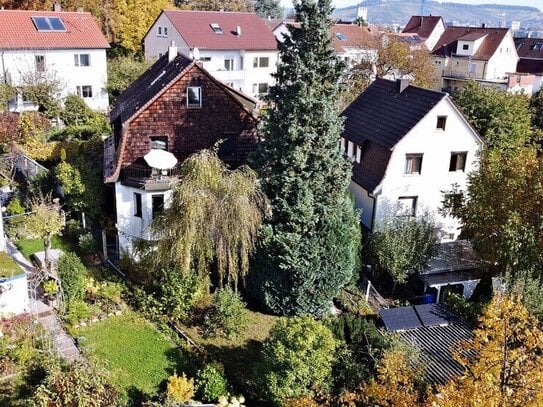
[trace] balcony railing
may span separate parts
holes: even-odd
[[[443,77],[449,78],[464,79],[483,79],[477,77],[476,73],[472,72],[468,72],[468,73],[464,72],[454,71],[448,71],[444,70],[443,73]]]
[[[142,188],[146,190],[164,190],[170,188],[172,181],[176,179],[180,172],[181,165],[178,163],[176,166],[170,169],[165,169],[161,170],[144,165],[138,164],[132,164],[122,169],[122,178],[124,182],[130,185]]]

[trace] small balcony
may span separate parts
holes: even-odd
[[[163,191],[171,188],[172,182],[176,180],[180,172],[181,164],[179,163],[174,167],[170,169],[165,169],[161,170],[149,167],[148,165],[137,162],[126,167],[121,170],[121,179],[123,184],[149,191]]]
[[[475,72],[464,72],[460,71],[444,70],[442,74],[443,78],[462,79],[466,80],[473,79],[481,79],[483,78],[478,78]]]

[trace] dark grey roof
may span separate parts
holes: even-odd
[[[128,119],[153,98],[163,88],[168,84],[187,67],[194,62],[179,53],[170,63],[168,60],[168,52],[165,55],[160,58],[145,72],[124,91],[117,99],[113,108],[110,113],[110,121],[113,122],[120,118],[121,123]]]
[[[470,270],[466,270],[440,273],[436,274],[420,274],[419,279],[429,286],[432,287],[443,285],[452,285],[470,281],[476,281],[481,280],[484,274],[483,270],[479,269],[474,269]]]
[[[466,240],[456,240],[456,241],[441,243],[438,250],[438,254],[429,261],[427,269],[423,271],[423,274],[435,274],[456,271],[477,269],[482,265],[482,261],[479,256],[477,256],[470,241]]]
[[[392,147],[402,139],[419,121],[429,113],[432,108],[444,98],[447,94],[409,85],[400,93],[399,81],[393,81],[377,78],[363,93],[346,108],[342,114],[345,118],[343,137],[354,142],[362,147],[362,164],[354,169],[353,179],[371,193],[381,181],[384,175],[389,160]]]

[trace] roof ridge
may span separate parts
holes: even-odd
[[[259,16],[254,12],[247,12],[225,11],[217,11],[195,10],[190,10],[168,9],[164,9],[161,11],[166,12],[187,13],[206,13],[212,14],[210,13],[225,14],[243,14],[254,15]]]

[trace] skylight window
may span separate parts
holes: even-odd
[[[543,50],[543,43],[537,43],[533,46],[532,50],[536,51],[540,51]]]
[[[214,23],[210,24],[211,27],[214,32],[214,33],[219,34],[223,34],[223,31],[221,27],[217,23]]]
[[[343,41],[346,41],[347,39],[347,38],[343,33],[339,32],[337,34],[336,32],[336,36],[339,40]]]
[[[38,31],[66,31],[65,25],[62,20],[58,17],[32,17],[32,20],[35,26]]]

